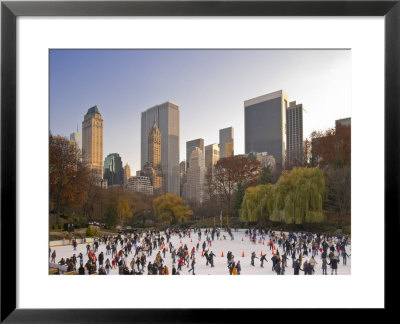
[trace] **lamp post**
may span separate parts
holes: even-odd
[[[101,204],[101,221],[103,221],[103,216],[102,201],[102,196],[103,182],[105,182],[105,180],[103,179],[100,180],[101,184],[101,190],[100,194]]]

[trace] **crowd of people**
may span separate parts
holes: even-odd
[[[196,253],[201,249],[201,261],[205,260],[205,265],[214,268],[216,255],[212,250],[214,240],[234,240],[233,232],[231,228],[218,229],[220,228],[203,229],[197,228],[180,230],[172,228],[164,232],[156,231],[134,231],[133,233],[113,235],[104,235],[87,244],[85,256],[81,253],[75,253],[78,243],[76,239],[72,238],[72,256],[68,258],[62,258],[56,263],[56,250],[49,249],[49,255],[50,263],[66,266],[66,272],[76,272],[81,275],[89,274],[108,275],[112,269],[118,269],[118,275],[180,275],[184,268],[188,269],[187,273],[195,275]],[[264,268],[264,262],[270,263],[273,272],[279,275],[285,275],[288,267],[288,260],[292,259],[291,266],[294,275],[299,275],[301,270],[305,275],[313,275],[317,265],[322,267],[322,274],[328,275],[328,265],[331,270],[331,275],[336,275],[341,257],[343,266],[347,265],[348,249],[351,239],[347,236],[335,236],[323,234],[275,232],[270,229],[245,229],[245,238],[253,244],[267,242],[267,247],[272,254],[270,258],[262,252],[259,258],[254,250],[251,254],[249,262],[252,267],[256,267],[256,258],[259,262],[259,267]],[[227,260],[227,275],[240,275],[242,271],[241,261],[236,261],[232,252],[228,251],[226,256]],[[189,238],[193,245],[190,249],[187,243],[182,243],[183,238]],[[173,245],[171,239],[173,235],[179,244]],[[103,251],[99,252],[99,245],[103,245]],[[168,252],[170,258],[165,258]]]

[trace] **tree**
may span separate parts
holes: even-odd
[[[119,202],[117,209],[120,217],[120,225],[123,226],[124,222],[124,220],[128,217],[132,215],[131,208],[127,199],[121,199]]]
[[[312,151],[312,156],[311,160],[320,167],[325,167],[334,165],[336,163],[341,163],[342,166],[349,166],[351,161],[351,127],[338,124],[335,128],[328,129],[324,132],[318,132],[314,131],[311,135]]]
[[[273,211],[270,218],[273,221],[280,221],[289,224],[316,223],[324,221],[324,216],[322,212],[322,204],[325,194],[325,181],[321,170],[312,168],[296,168],[289,172],[284,172],[278,181],[275,193],[275,199]]]
[[[85,190],[89,181],[89,172],[83,165],[81,161],[81,153],[75,142],[73,142],[59,136],[54,136],[50,135],[49,140],[49,176],[50,198],[51,204],[56,215],[56,222],[59,223],[59,216],[61,211],[69,208],[78,206],[84,202],[85,194]]]
[[[183,199],[176,195],[171,193],[167,193],[158,197],[158,198],[154,199],[153,204],[154,213],[159,221],[169,222],[171,225],[179,223],[185,221],[187,217],[192,215],[193,213],[188,206],[185,205]]]
[[[268,166],[264,167],[263,166],[261,174],[258,180],[258,184],[268,184],[272,182],[273,176],[271,170],[272,169]]]
[[[212,181],[212,185],[218,197],[226,206],[229,216],[232,216],[232,200],[234,193],[237,188],[238,184],[246,187],[256,184],[261,171],[261,163],[257,160],[248,158],[244,156],[233,156],[220,159],[215,166],[214,173],[214,178]]]
[[[153,212],[152,204],[153,200],[153,197],[147,195],[141,194],[134,192],[129,192],[130,196],[129,199],[132,212],[132,217],[131,222],[132,224],[140,222],[144,225],[146,223],[146,219],[148,219],[152,216]]]
[[[112,227],[116,226],[118,217],[118,212],[115,206],[116,205],[109,204],[111,205],[108,205],[104,213],[104,216],[103,221],[105,224],[107,228],[114,228]]]
[[[237,217],[239,214],[242,203],[245,193],[246,188],[243,184],[239,182],[237,185],[237,187],[234,194],[233,207],[233,215]]]
[[[349,215],[351,210],[351,172],[349,167],[342,168],[338,168],[336,169],[332,168],[327,171],[327,192],[328,204],[339,216],[339,226],[342,226],[343,222],[345,216]]]
[[[252,222],[261,221],[268,222],[271,213],[273,209],[274,195],[274,190],[275,186],[270,184],[264,185],[259,185],[255,187],[250,187],[246,190],[245,195],[243,199],[242,206],[240,212],[240,216],[241,220],[248,222]]]
[[[86,186],[86,190],[84,190],[82,198],[84,202],[82,207],[83,211],[83,214],[86,219],[90,220],[94,219],[95,213],[95,208],[98,203],[103,204],[102,200],[104,195],[102,188],[97,185],[98,181],[95,176],[91,175],[90,174],[88,182]],[[102,214],[100,218],[104,216]],[[102,205],[100,208],[101,209]]]
[[[284,171],[276,184],[260,185],[254,188],[248,188],[245,194],[240,213],[241,220],[248,221],[270,220],[277,222],[283,222],[287,224],[296,224],[321,222],[325,219],[322,210],[322,204],[325,194],[325,182],[322,171],[318,169],[308,168],[295,168],[289,172]]]

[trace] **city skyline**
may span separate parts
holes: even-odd
[[[140,170],[140,114],[148,108],[166,101],[176,102],[180,107],[180,120],[179,162],[186,158],[186,142],[198,138],[204,138],[204,146],[219,142],[219,130],[228,127],[235,128],[235,154],[244,154],[244,120],[243,103],[246,99],[283,89],[292,98],[305,105],[307,112],[304,116],[304,139],[313,131],[334,127],[335,120],[351,116],[350,100],[351,84],[350,66],[351,62],[350,51],[346,50],[128,50],[115,51],[79,50],[51,50],[50,55],[50,129],[53,134],[69,137],[89,107],[98,106],[104,121],[104,144],[102,161],[109,153],[118,152],[124,164],[131,165],[133,172]],[[170,75],[169,82],[163,81],[166,75]],[[275,68],[278,62],[284,63]]]

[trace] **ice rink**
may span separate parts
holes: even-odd
[[[199,243],[199,248],[195,254],[196,261],[195,270],[195,275],[229,275],[229,271],[227,265],[227,254],[229,250],[233,253],[235,262],[240,261],[241,267],[241,275],[277,275],[272,269],[272,251],[268,245],[267,236],[265,241],[260,242],[258,237],[256,243],[251,242],[248,236],[245,235],[244,230],[232,231],[234,238],[232,241],[227,233],[221,230],[221,235],[219,240],[215,237],[210,247],[207,243],[206,250],[212,251],[215,255],[213,269],[210,265],[206,266],[206,258],[201,256],[203,243],[206,238],[202,229],[202,236],[199,242],[197,233],[193,234],[189,237],[179,238],[177,234],[172,234],[170,239],[175,249],[186,244],[190,251]],[[74,253],[77,257],[81,252],[84,257],[84,265],[89,258],[86,254],[86,244],[78,244],[76,252],[71,245],[59,246],[52,247],[52,243],[50,242],[51,251],[56,250],[56,262],[58,263],[61,258],[71,258]],[[341,256],[337,271],[338,275],[351,275],[351,257],[347,257],[347,265],[343,265],[342,260]],[[315,275],[322,275],[322,269],[321,252],[314,257],[317,263],[314,268],[315,270]],[[108,257],[111,262],[111,254],[106,256],[106,246],[102,241],[96,254],[97,258],[102,250],[104,254],[104,264]],[[171,275],[172,264],[172,260],[170,251],[166,252],[163,264],[168,266]],[[285,270],[285,275],[293,275],[292,260],[290,255],[288,255],[287,267]],[[189,262],[189,268],[185,264],[179,274],[184,275],[193,275],[189,272],[191,261]],[[152,264],[160,248],[155,248],[151,256],[147,257],[147,264],[150,260]],[[267,255],[268,262],[264,262],[264,266],[262,269],[260,259],[261,253]],[[133,247],[132,252],[125,260],[126,264],[129,266],[135,252]],[[251,259],[250,257],[252,252],[256,252],[255,266],[251,266]],[[118,275],[118,268],[116,269],[111,269],[109,275]],[[275,247],[279,250],[279,254],[283,255],[283,249],[276,243]],[[349,244],[346,248],[347,255],[351,255],[351,247]],[[303,263],[311,258],[311,252],[308,256],[303,256]],[[331,275],[331,270],[328,264],[328,275]],[[148,274],[146,266],[144,274]],[[300,275],[304,275],[304,271],[300,271]],[[79,258],[77,264],[77,269],[79,266]],[[118,245],[119,251],[122,245]],[[175,267],[177,268],[177,257]],[[225,235],[226,241],[222,236]]]

